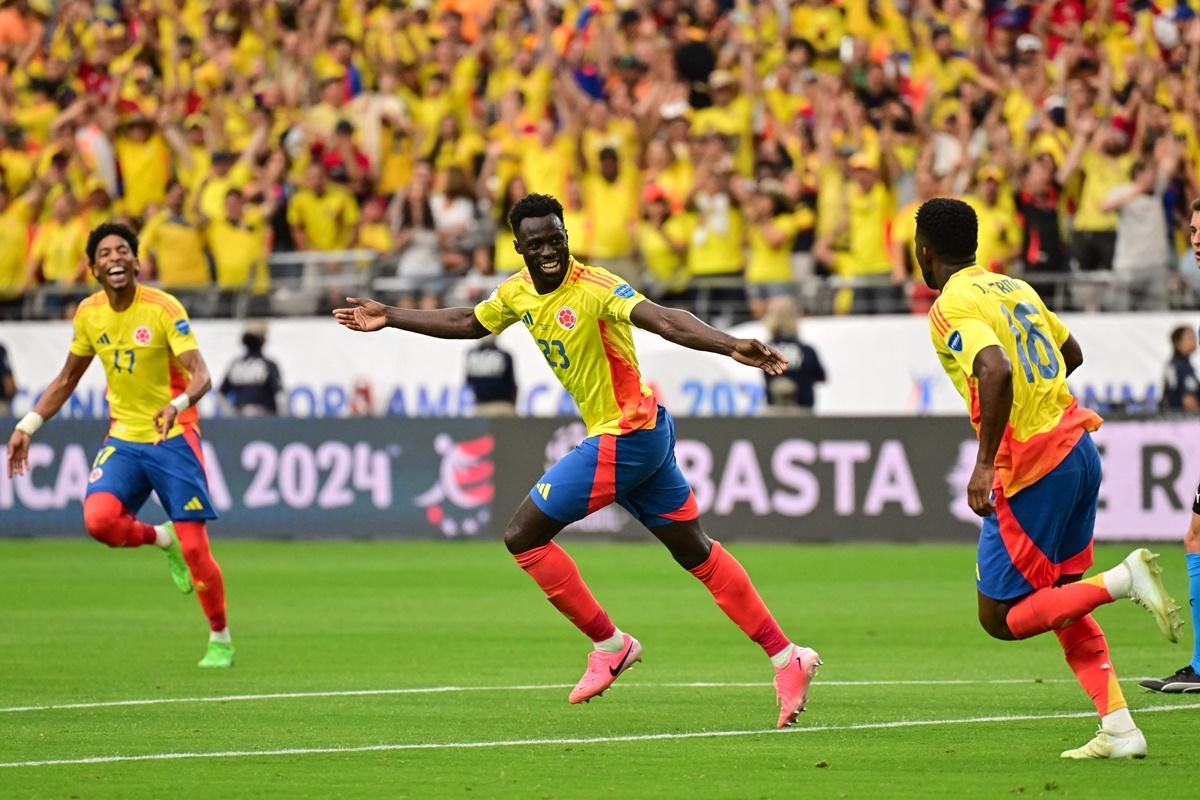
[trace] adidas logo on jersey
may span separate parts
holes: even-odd
[[[200,500],[196,497],[194,497],[184,505],[184,510],[189,511],[202,511],[204,507]]]
[[[534,320],[531,313],[527,311],[522,317],[522,321],[527,327],[532,328],[534,324]]]
[[[106,344],[104,345],[110,344],[110,340],[106,332],[103,332],[97,341],[101,344]]]
[[[534,488],[544,500],[547,499],[551,489],[551,483],[537,483]]]

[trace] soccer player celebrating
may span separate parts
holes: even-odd
[[[138,237],[125,225],[105,223],[91,232],[85,249],[91,270],[102,289],[81,302],[74,318],[74,333],[66,363],[30,412],[18,423],[8,443],[8,476],[20,476],[27,468],[31,436],[64,405],[95,356],[100,358],[105,370],[111,421],[108,435],[95,458],[83,510],[85,526],[92,537],[113,548],[155,545],[164,551],[174,583],[185,594],[195,589],[212,631],[201,667],[231,667],[234,651],[227,626],[222,574],[211,554],[204,521],[217,517],[208,494],[194,405],[211,387],[209,372],[196,344],[185,309],[171,294],[136,283]],[[140,521],[135,516],[153,489],[171,520],[155,527]]]
[[[706,325],[687,312],[658,306],[609,271],[580,264],[570,253],[561,204],[551,196],[532,193],[516,203],[510,215],[515,248],[527,265],[473,309],[405,310],[348,297],[353,307],[334,310],[337,321],[351,330],[369,332],[391,327],[441,338],[480,338],[520,322],[526,327],[555,374],[580,409],[590,436],[546,472],[519,506],[505,530],[505,543],[517,562],[543,590],[550,602],[595,644],[585,673],[568,697],[575,704],[601,694],[643,654],[638,640],[618,629],[593,596],[571,557],[553,539],[565,526],[616,501],[646,526],[668,549],[677,562],[703,583],[726,615],[763,649],[774,665],[780,728],[792,724],[805,706],[810,682],[821,662],[815,650],[795,645],[785,636],[737,559],[703,531],[695,498],[674,457],[675,422],[641,380],[631,327],[636,326],[692,349],[720,353],[771,374],[780,374],[787,362],[779,352],[755,340],[734,338]]]
[[[1067,759],[1143,757],[1147,742],[1132,720],[1114,672],[1103,632],[1090,613],[1097,606],[1127,598],[1149,610],[1168,639],[1176,642],[1181,621],[1163,586],[1155,555],[1142,548],[1108,571],[1082,580],[1083,573],[1093,564],[1092,539],[1101,474],[1099,455],[1089,433],[1102,424],[1098,414],[1080,407],[1067,388],[1066,377],[1084,361],[1079,343],[1026,282],[976,267],[977,219],[969,204],[939,197],[924,203],[917,212],[916,253],[928,286],[942,292],[929,313],[932,340],[940,362],[966,402],[979,439],[977,460],[967,488],[969,506],[983,518],[976,568],[979,620],[984,630],[999,640],[1019,640],[1053,630],[1079,683],[1091,697],[1102,719],[1099,733],[1084,746],[1061,753]]]
[[[1191,661],[1172,675],[1160,680],[1152,679],[1142,681],[1140,685],[1145,688],[1166,693],[1185,693],[1200,692],[1200,487],[1198,485],[1189,527],[1184,539],[1184,546],[1189,584],[1189,592],[1193,630],[1193,655]],[[1200,267],[1200,199],[1195,199],[1191,205],[1190,240],[1197,266]]]

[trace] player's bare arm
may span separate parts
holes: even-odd
[[[190,374],[190,379],[183,393],[166,404],[154,415],[154,427],[160,431],[159,443],[166,439],[179,413],[198,402],[210,390],[212,385],[209,371],[199,350],[191,350],[178,354],[177,357]]]
[[[664,307],[645,299],[634,307],[630,316],[631,322],[638,327],[656,334],[671,342],[696,350],[717,353],[731,357],[740,363],[759,368],[771,375],[781,375],[787,367],[787,359],[777,350],[755,339],[739,339],[709,326],[690,313],[682,310]]]
[[[1070,376],[1078,367],[1082,365],[1084,359],[1081,346],[1072,333],[1061,346],[1060,351],[1063,357],[1065,364],[1067,376]]]
[[[968,502],[972,510],[982,518],[994,512],[991,496],[994,479],[994,463],[996,454],[1009,421],[1013,402],[1012,366],[1001,346],[990,346],[981,350],[974,360],[973,373],[978,383],[980,421],[979,426],[979,444],[976,463],[968,485]]]
[[[351,330],[361,332],[373,332],[389,327],[444,339],[479,339],[491,333],[477,318],[473,309],[466,307],[428,310],[402,309],[385,305],[374,300],[346,297],[352,307],[334,309],[333,314],[338,323]]]
[[[65,364],[56,377],[51,381],[31,412],[20,421],[9,439],[7,453],[7,473],[9,478],[23,474],[27,468],[28,452],[31,436],[44,421],[54,416],[71,395],[83,375],[92,361],[93,356],[83,356],[69,353]]]

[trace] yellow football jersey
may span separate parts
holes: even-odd
[[[113,311],[103,290],[92,295],[79,304],[74,320],[74,336],[69,349],[75,356],[98,356],[106,372],[107,394],[111,418],[109,436],[133,442],[155,442],[159,435],[153,424],[154,415],[167,403],[184,391],[190,376],[178,358],[179,354],[198,349],[186,311],[176,298],[166,292],[139,284],[133,303],[124,311]],[[179,435],[199,420],[196,408],[192,407],[178,415],[168,437]]]
[[[973,266],[951,276],[929,313],[931,335],[940,363],[967,404],[973,426],[978,429],[980,415],[977,380],[973,373],[975,357],[988,346],[1001,346],[1012,364],[1013,402],[1011,417],[995,459],[996,478],[1009,498],[1053,470],[1077,443],[1084,431],[1096,430],[1103,420],[1093,411],[1080,408],[1068,389],[1066,367],[1060,348],[1071,333],[1027,283]]]
[[[475,306],[475,316],[491,332],[498,333],[519,320],[524,324],[558,379],[577,404],[590,436],[602,434],[618,435],[642,429],[654,429],[658,407],[651,390],[642,382],[629,319],[633,308],[645,298],[622,279],[601,268],[585,266],[571,258],[566,277],[555,291],[540,296],[526,267],[503,282],[488,299]]]

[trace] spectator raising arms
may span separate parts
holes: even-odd
[[[912,204],[937,194],[967,198],[980,220],[980,257],[989,269],[1023,275],[1057,308],[1105,309],[1200,305],[1200,295],[1180,273],[1191,200],[1200,194],[1200,19],[1186,3],[878,0],[835,3],[686,0],[679,2],[450,2],[192,0],[5,4],[5,26],[16,38],[0,54],[0,316],[69,310],[76,273],[71,231],[112,219],[144,232],[156,282],[191,293],[197,313],[233,308],[207,299],[249,292],[265,307],[271,254],[305,251],[274,261],[278,300],[294,288],[283,279],[336,273],[361,283],[360,260],[324,255],[356,246],[400,261],[400,278],[419,278],[399,301],[432,304],[489,289],[515,270],[505,213],[524,193],[543,192],[562,198],[576,254],[628,274],[639,286],[723,322],[762,315],[767,297],[797,295],[816,313],[922,313],[930,303],[912,259]],[[188,241],[187,267],[166,241],[176,233]],[[376,205],[390,197],[390,247]]]

